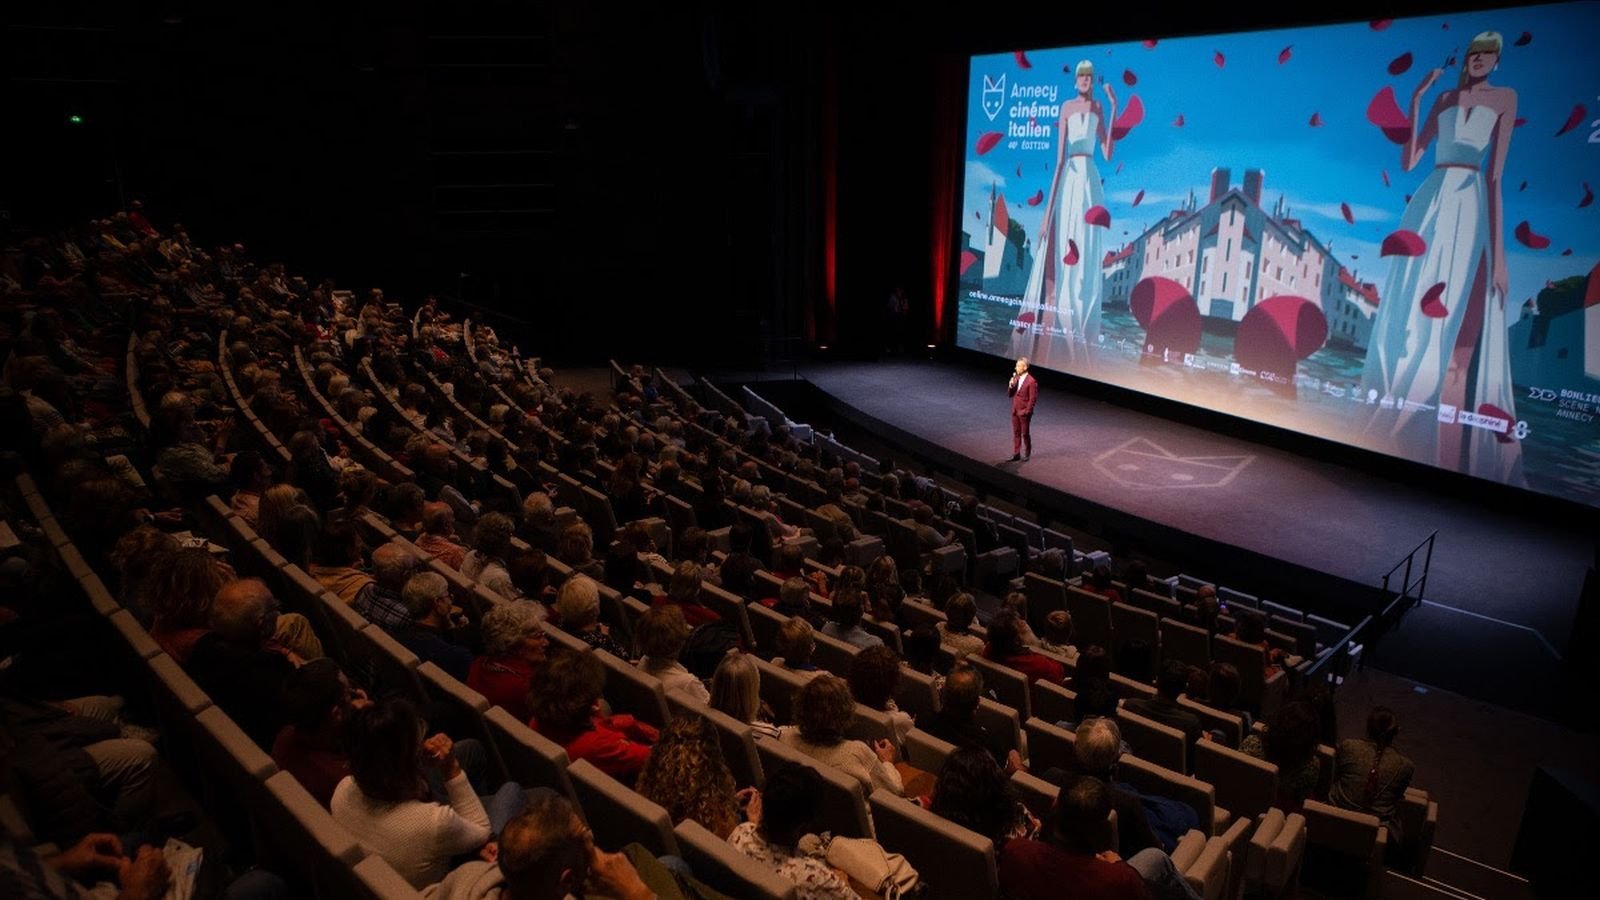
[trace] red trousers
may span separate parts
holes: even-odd
[[[1031,456],[1031,435],[1030,431],[1031,419],[1031,413],[1025,414],[1014,413],[1012,414],[1013,436],[1013,452],[1015,456],[1019,454]]]

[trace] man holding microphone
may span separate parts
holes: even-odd
[[[1027,357],[1021,357],[1016,362],[1008,391],[1012,401],[1013,451],[1012,461],[1023,461],[1031,457],[1031,418],[1038,395],[1037,381],[1029,374]]]

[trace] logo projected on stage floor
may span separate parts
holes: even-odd
[[[1187,457],[1176,454],[1148,439],[1140,437],[1128,441],[1096,457],[1094,461],[1096,468],[1113,480],[1126,487],[1146,489],[1181,488],[1215,488],[1224,486],[1255,459],[1254,455],[1193,456]]]

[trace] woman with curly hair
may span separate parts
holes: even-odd
[[[980,747],[960,747],[948,756],[940,770],[933,794],[932,811],[952,822],[991,839],[997,851],[1011,838],[1035,838],[1040,830],[1040,823],[1017,798],[1006,774],[988,751]]]
[[[668,724],[640,773],[636,786],[639,794],[663,807],[675,826],[685,820],[694,821],[724,840],[740,821],[734,778],[724,759],[714,726],[704,716],[685,714],[677,717]]]
[[[780,742],[818,761],[835,767],[860,782],[866,793],[881,787],[900,797],[906,795],[901,773],[896,769],[897,752],[892,742],[880,738],[870,747],[863,741],[845,737],[855,715],[855,701],[846,682],[832,673],[822,673],[807,683],[797,694],[794,709],[795,725],[782,728]]]
[[[907,735],[913,727],[912,716],[898,708],[894,696],[900,677],[900,656],[892,649],[881,644],[861,650],[852,661],[847,682],[856,701],[874,710],[887,713],[894,732],[895,743],[903,747]]]

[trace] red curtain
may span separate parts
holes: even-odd
[[[954,250],[956,217],[959,211],[957,199],[962,153],[965,96],[964,87],[965,59],[946,55],[938,61],[932,147],[933,159],[930,189],[930,232],[932,291],[932,342],[942,344],[950,342],[954,337],[955,309],[952,259]]]

